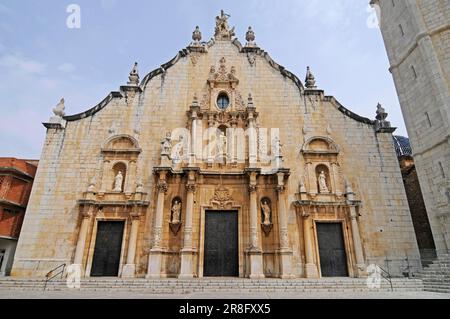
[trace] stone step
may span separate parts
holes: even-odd
[[[170,279],[158,280],[136,279],[124,280],[126,279],[85,279],[81,280],[81,291],[138,291],[153,294],[202,292],[260,292],[271,291],[288,292],[343,291],[351,292],[366,291],[391,291],[390,284],[385,281],[381,282],[381,289],[369,289],[366,283],[366,279],[342,279],[301,279],[285,280],[271,279],[257,280],[233,279],[228,280],[218,279],[204,279],[184,280]],[[23,290],[44,290],[45,281],[41,279],[28,279],[9,278],[0,280],[0,289]],[[423,285],[422,280],[418,279],[395,279],[391,280],[395,291],[423,291]],[[50,291],[60,291],[69,289],[65,280],[58,279],[48,283],[46,289]]]

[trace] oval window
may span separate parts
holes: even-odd
[[[229,106],[229,99],[227,94],[225,93],[220,93],[217,99],[217,105],[220,109],[224,110],[225,109]]]

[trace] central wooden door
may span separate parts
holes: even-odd
[[[98,224],[93,260],[91,272],[90,276],[111,276],[113,277],[118,276],[122,244],[124,225],[124,221],[100,221]]]
[[[239,276],[238,259],[238,213],[235,211],[207,211],[205,217],[205,235],[204,258],[204,270],[203,275],[206,277],[235,277]]]
[[[321,271],[323,277],[348,277],[347,258],[345,248],[342,226],[342,223],[317,223],[317,234],[319,247],[319,251]]]

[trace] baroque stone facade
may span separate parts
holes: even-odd
[[[438,255],[445,255],[449,253],[450,245],[450,86],[450,2],[438,0],[372,0],[371,4],[376,6],[380,13],[380,26],[389,59],[391,65],[390,70],[393,75],[408,133],[412,145],[414,161],[416,166],[422,192],[429,217]]]
[[[365,276],[369,264],[388,265],[393,275],[400,275],[406,255],[413,270],[420,268],[420,257],[392,138],[393,129],[386,120],[387,114],[379,105],[376,120],[364,118],[351,112],[317,86],[312,71],[308,68],[305,84],[275,61],[255,43],[255,31],[249,28],[244,47],[235,37],[235,30],[228,25],[229,16],[222,12],[216,19],[215,35],[209,42],[203,42],[199,27],[193,33],[193,42],[170,61],[148,74],[140,81],[137,65],[133,67],[128,84],[111,93],[98,105],[83,113],[65,116],[63,100],[54,111],[55,115],[46,125],[47,134],[13,269],[15,276],[40,276],[61,263],[74,264],[87,276],[107,275],[150,278],[169,277],[187,278],[209,276],[312,278],[338,275],[356,277]],[[105,254],[116,257],[108,261]]]

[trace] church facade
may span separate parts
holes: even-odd
[[[47,133],[12,271],[12,276],[41,276],[63,263],[77,267],[85,277],[106,276],[160,278],[227,277],[278,278],[364,277],[372,263],[388,268],[393,275],[401,275],[407,262],[412,270],[421,268],[419,253],[392,138],[393,129],[386,119],[387,114],[380,104],[374,120],[358,116],[316,87],[314,76],[309,68],[304,82],[276,62],[256,44],[254,30],[247,30],[245,46],[241,44],[228,24],[228,16],[222,12],[216,19],[215,36],[208,42],[203,42],[199,27],[193,33],[193,42],[170,61],[140,79],[137,64],[131,71],[128,83],[117,92],[112,92],[98,105],[80,114],[65,116],[63,99],[54,110],[55,115],[45,125]]]

